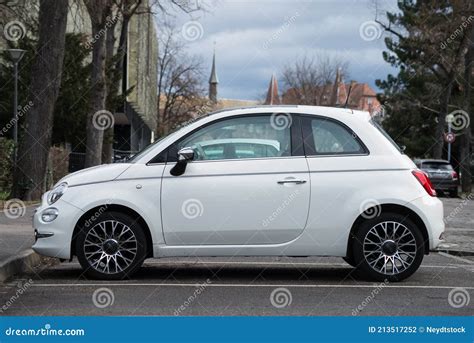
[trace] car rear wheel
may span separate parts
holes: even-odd
[[[113,212],[106,212],[101,215],[89,225],[84,225],[81,229],[76,240],[76,255],[87,276],[96,279],[113,280],[129,278],[139,269],[147,255],[146,240],[143,230],[137,222],[132,218],[121,213]]]
[[[365,276],[378,281],[400,281],[412,275],[419,267],[422,261],[424,255],[423,238],[419,228],[409,219],[405,216],[393,213],[383,213],[376,218],[370,219],[362,223],[355,235],[355,239],[353,245],[354,257],[359,269]]]

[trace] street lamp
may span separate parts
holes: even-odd
[[[14,124],[13,138],[14,140],[14,166],[16,170],[17,159],[18,139],[18,65],[23,56],[26,51],[21,49],[7,49],[10,55],[10,57],[14,65],[14,99],[13,110],[14,114],[13,118]]]

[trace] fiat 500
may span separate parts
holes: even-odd
[[[339,108],[300,106],[263,106],[219,111],[200,118],[150,145],[127,162],[93,167],[66,176],[44,195],[34,217],[36,241],[33,247],[40,254],[67,260],[76,256],[88,277],[102,279],[120,279],[132,277],[146,258],[212,256],[340,256],[368,279],[397,281],[407,278],[418,269],[425,254],[439,245],[444,228],[443,208],[429,179],[397,146],[368,113]]]

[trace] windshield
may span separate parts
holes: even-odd
[[[404,148],[401,148],[390,136],[382,127],[382,126],[372,119],[371,118],[370,123],[382,133],[385,138],[387,138],[392,145],[395,146],[398,151],[403,154],[404,152]]]
[[[450,164],[443,162],[423,162],[421,168],[426,169],[447,170],[452,170],[452,168]]]

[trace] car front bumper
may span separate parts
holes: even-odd
[[[71,241],[75,224],[80,217],[84,212],[78,208],[60,199],[54,204],[50,206],[45,200],[44,196],[41,206],[37,208],[33,218],[33,226],[35,234],[35,243],[31,248],[40,255],[64,259],[69,259],[71,256]],[[41,218],[42,212],[51,207],[57,208],[59,213],[56,219],[48,223],[44,222]]]

